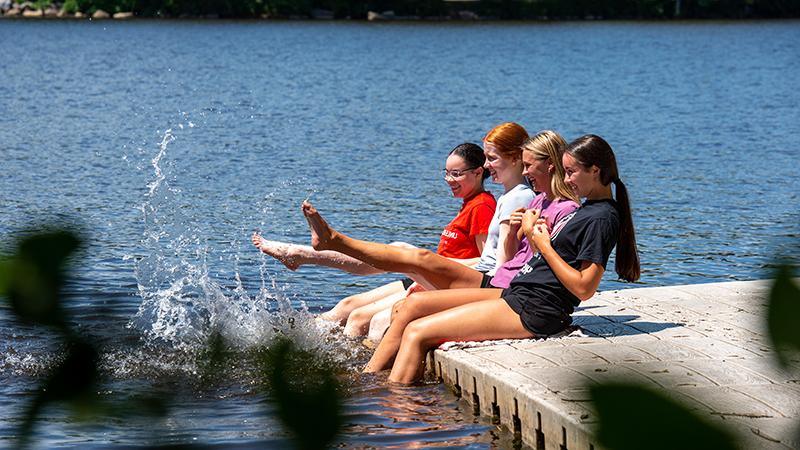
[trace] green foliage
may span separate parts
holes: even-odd
[[[69,14],[73,14],[80,10],[78,0],[66,0],[63,5],[62,8],[63,11]]]
[[[364,19],[369,11],[393,11],[399,16],[444,17],[457,14],[461,10],[473,11],[482,17],[505,19],[582,19],[588,17],[611,19],[729,18],[800,17],[800,0],[680,0],[680,14],[676,15],[677,0],[495,0],[470,3],[453,3],[442,0],[380,0],[364,1],[342,0],[65,0],[64,9],[68,12],[83,11],[90,14],[99,8],[108,12],[131,11],[139,16],[148,17],[216,16],[248,18],[259,17],[263,14],[276,18],[298,17],[308,17],[314,9],[331,10],[336,18]],[[51,5],[51,0],[36,0],[35,4],[42,7]]]
[[[774,283],[770,291],[769,298],[768,327],[771,339],[780,363],[785,367],[792,356],[797,356],[800,349],[800,329],[797,325],[800,321],[800,289],[792,278],[792,268],[788,265],[781,265],[777,270]]]
[[[732,435],[725,430],[707,422],[677,403],[658,393],[645,388],[621,383],[609,384],[591,387],[591,396],[599,418],[596,433],[596,437],[603,447],[613,450],[640,450],[645,442],[647,450],[688,450],[697,449],[736,450]]]
[[[71,230],[54,228],[20,239],[11,255],[0,256],[0,296],[6,298],[16,316],[26,323],[46,326],[58,333],[64,352],[63,358],[43,378],[26,408],[18,432],[17,448],[27,447],[37,420],[42,409],[53,402],[70,407],[77,419],[90,420],[101,416],[128,417],[135,415],[162,416],[168,412],[169,394],[145,392],[111,404],[98,396],[97,391],[103,380],[99,367],[99,350],[88,340],[75,333],[65,309],[61,306],[60,295],[71,256],[81,245],[79,234]],[[264,388],[279,417],[294,437],[298,449],[325,449],[342,428],[342,394],[331,363],[310,352],[297,350],[289,340],[280,339],[271,347],[256,354]],[[209,387],[223,381],[227,367],[234,357],[219,333],[212,333],[205,352],[199,358],[204,383]]]
[[[64,351],[64,357],[43,377],[26,409],[18,430],[17,446],[23,448],[27,446],[37,419],[43,408],[52,403],[59,403],[68,406],[79,419],[89,419],[103,414],[130,415],[130,411],[151,415],[163,414],[166,409],[161,399],[150,396],[143,396],[121,404],[116,411],[103,402],[97,394],[97,388],[102,380],[99,369],[99,351],[90,341],[79,335],[72,329],[68,315],[61,304],[61,291],[73,253],[81,246],[81,239],[77,232],[64,228],[54,228],[22,238],[16,245],[12,254],[0,257],[0,294],[9,302],[12,312],[22,321],[29,324],[49,327],[57,333]]]
[[[326,449],[339,432],[343,424],[342,411],[342,397],[340,388],[331,366],[314,354],[296,349],[292,342],[287,339],[279,339],[261,355],[260,365],[264,378],[268,399],[272,402],[278,416],[284,425],[292,434],[297,447],[303,449]]]
[[[24,446],[27,442],[39,413],[47,404],[58,402],[65,403],[73,409],[78,415],[86,417],[96,415],[102,408],[95,388],[99,381],[98,363],[99,359],[97,351],[91,344],[78,338],[68,338],[67,343],[67,351],[66,356],[46,377],[40,385],[33,399],[28,405],[19,433],[21,437],[20,446]]]
[[[51,326],[64,330],[66,326],[66,317],[59,301],[60,291],[63,284],[65,267],[71,254],[80,246],[81,240],[76,233],[68,230],[53,230],[31,236],[20,241],[17,245],[14,253],[0,261],[0,293],[7,298],[13,311],[26,323]]]

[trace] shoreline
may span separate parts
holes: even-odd
[[[705,17],[672,16],[646,17],[625,16],[611,17],[600,15],[565,15],[504,18],[488,15],[482,16],[472,11],[463,10],[450,12],[446,15],[419,16],[415,15],[395,15],[393,11],[376,12],[368,11],[366,17],[336,17],[332,11],[324,10],[314,10],[311,14],[288,15],[272,15],[265,13],[258,15],[185,14],[174,15],[166,14],[142,14],[132,11],[107,12],[101,9],[82,11],[68,11],[56,3],[44,8],[38,8],[28,1],[21,4],[0,2],[0,19],[44,21],[110,20],[114,21],[137,20],[190,21],[245,21],[260,22],[264,21],[277,22],[351,22],[362,23],[366,22],[387,23],[555,23],[578,22],[631,22],[654,23],[711,22],[789,21],[800,19],[800,15],[731,17],[721,15]]]

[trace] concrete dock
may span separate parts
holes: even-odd
[[[779,368],[766,331],[766,306],[769,281],[752,281],[631,289],[598,293],[573,314],[575,325],[579,325],[584,335],[548,340],[519,340],[484,346],[433,352],[430,368],[475,408],[476,413],[491,416],[519,435],[524,443],[537,449],[572,450],[598,450],[602,447],[592,440],[592,431],[596,418],[589,401],[587,387],[592,384],[623,379],[654,388],[681,402],[696,413],[730,429],[737,435],[742,449],[800,449],[800,362],[787,370]]]

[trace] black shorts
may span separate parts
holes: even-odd
[[[410,278],[406,278],[408,277],[404,278],[401,281],[403,284],[404,289],[407,290],[414,282],[415,281]]]
[[[538,337],[545,337],[556,334],[562,331],[572,323],[572,319],[570,315],[529,289],[519,286],[505,288],[502,293],[502,297],[507,303],[519,316],[524,327]]]

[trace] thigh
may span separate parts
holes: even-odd
[[[377,299],[371,303],[359,307],[353,312],[358,311],[364,314],[371,316],[380,311],[385,310],[390,310],[393,305],[398,301],[405,298],[405,290],[400,290],[402,291],[392,293],[382,298]]]
[[[358,306],[362,306],[382,299],[388,296],[401,292],[405,292],[402,281],[394,281],[376,288],[351,296],[358,298]]]
[[[419,339],[428,346],[437,345],[444,340],[462,340],[467,341],[533,337],[534,335],[524,327],[518,314],[512,310],[501,297],[487,300],[478,301],[448,309],[416,320],[410,324]]]
[[[421,317],[429,315],[452,308],[466,304],[493,298],[499,298],[502,292],[502,289],[493,289],[471,288],[469,289],[448,289],[422,292],[413,294],[406,299],[403,308],[408,310],[415,317]]]
[[[426,288],[447,289],[479,288],[483,277],[482,273],[472,268],[452,260],[433,253],[418,261],[413,271],[409,275],[413,279],[422,283]]]

